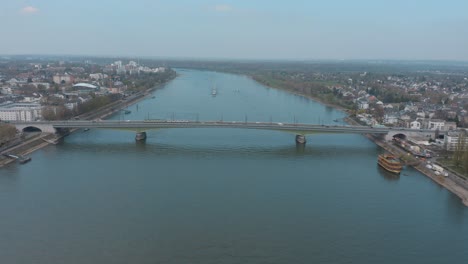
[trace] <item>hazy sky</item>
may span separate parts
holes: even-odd
[[[290,0],[286,1],[266,0],[118,0],[0,0],[0,54],[49,54],[139,56],[258,59],[421,59],[468,60],[468,0]]]

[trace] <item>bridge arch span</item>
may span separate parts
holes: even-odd
[[[428,139],[430,138],[434,138],[435,136],[435,131],[433,132],[423,132],[419,130],[412,130],[414,131],[407,129],[409,130],[400,130],[392,131],[388,132],[388,133],[385,138],[387,141],[391,141],[395,137],[405,140],[412,137],[417,137],[419,138],[424,137]]]
[[[22,130],[22,132],[41,132],[43,131],[39,128],[34,126],[26,126],[28,127],[24,127]]]
[[[40,124],[24,123],[26,124],[16,123],[18,124],[14,124],[17,130],[20,131],[26,132],[29,130],[36,131],[40,131],[46,133],[56,133],[56,129],[51,125],[44,124]]]
[[[393,134],[393,138],[398,138],[402,140],[406,140],[407,139],[407,135],[403,133],[399,133],[394,135]]]

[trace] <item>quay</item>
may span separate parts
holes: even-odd
[[[459,197],[464,205],[468,207],[468,182],[462,177],[455,172],[451,171],[448,177],[445,177],[441,175],[436,175],[432,170],[425,168],[426,162],[419,160],[415,161],[404,164],[407,166],[411,166],[417,170],[421,173]],[[406,151],[396,146],[392,143],[388,141],[380,139],[366,133],[366,137],[377,145],[384,149],[388,152],[398,157],[404,156],[408,154]],[[345,121],[354,125],[358,124],[356,121],[348,117]]]

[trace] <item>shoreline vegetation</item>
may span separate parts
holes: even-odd
[[[296,84],[291,87],[289,83],[279,80],[275,80],[271,78],[266,77],[266,75],[258,74],[248,74],[247,76],[253,80],[259,83],[268,87],[285,91],[293,94],[302,96],[320,103],[326,106],[332,107],[338,110],[345,112],[349,112],[353,107],[352,105],[340,100],[335,97],[332,91],[325,86],[319,83],[315,82],[309,82],[303,85],[302,87]]]

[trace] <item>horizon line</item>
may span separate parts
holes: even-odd
[[[240,58],[218,57],[204,57],[190,56],[186,57],[180,56],[169,56],[147,55],[140,55],[136,56],[130,55],[97,55],[75,54],[37,54],[19,53],[17,54],[0,54],[0,58],[7,57],[33,56],[54,57],[76,57],[103,58],[142,59],[154,59],[175,60],[184,61],[182,60],[193,61],[251,61],[253,62],[258,61],[281,62],[298,62],[321,61],[344,62],[350,62],[354,61],[365,62],[376,62],[380,61],[385,62],[443,62],[468,63],[468,60],[459,59],[412,59],[390,58],[349,58],[345,59],[321,58],[306,58],[302,59],[298,58]]]

